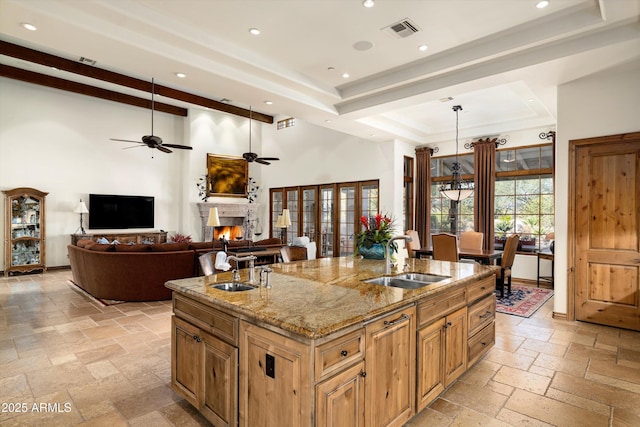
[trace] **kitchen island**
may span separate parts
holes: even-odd
[[[401,426],[433,400],[493,345],[495,333],[495,267],[415,259],[402,259],[398,264],[409,272],[443,276],[443,280],[412,290],[373,284],[364,281],[384,275],[384,262],[343,257],[271,265],[271,289],[260,288],[239,292],[228,292],[212,287],[232,280],[231,273],[171,281],[165,285],[173,291],[174,315],[172,321],[172,386],[216,426],[243,426]],[[241,270],[241,281],[246,283],[248,270]],[[392,275],[403,274],[402,270],[393,270]]]

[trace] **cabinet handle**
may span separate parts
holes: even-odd
[[[393,326],[398,323],[402,322],[409,319],[409,316],[405,314],[402,314],[399,318],[391,321],[386,321],[386,319],[383,323],[386,329],[387,328]]]
[[[486,288],[487,287],[483,286],[482,285],[481,290],[485,290]]]
[[[360,374],[361,377],[365,378],[367,374],[366,373],[365,371],[361,371]]]
[[[483,342],[481,343],[483,347],[487,345],[487,343],[485,342]]]
[[[198,341],[198,343],[202,341],[202,340],[198,335],[194,335],[193,338],[197,343]]]
[[[342,350],[341,353],[342,356],[345,357],[348,355],[348,351],[346,350]]]
[[[493,313],[490,311],[486,311],[487,312],[483,315],[480,315],[479,318],[482,319],[483,319],[490,316]]]
[[[444,328],[447,328],[453,325],[452,324],[451,322],[447,322],[444,326]]]

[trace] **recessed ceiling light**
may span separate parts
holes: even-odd
[[[259,29],[257,28],[250,28],[249,31],[252,35],[259,35],[261,33]]]
[[[549,5],[549,1],[547,0],[543,0],[536,3],[536,8],[541,9],[542,9],[548,6]]]
[[[377,135],[375,133],[371,133],[370,136],[370,137],[374,137]]]
[[[427,45],[420,45],[419,47],[418,45],[418,50],[421,51],[425,51],[429,48],[428,47]]]
[[[329,119],[328,119],[324,121],[327,123],[331,123],[333,121]]]
[[[267,105],[272,105],[273,103],[272,101],[268,100],[267,100],[263,102]]]
[[[175,75],[179,78],[186,78],[186,74],[179,72],[175,73]]]
[[[366,8],[372,8],[375,4],[374,0],[363,0],[362,5]]]
[[[36,31],[37,29],[37,27],[30,23],[24,22],[20,24],[24,29],[31,31]]]
[[[350,77],[349,73],[343,73],[342,76],[344,78],[348,78]]]
[[[353,48],[356,50],[361,51],[365,51],[370,49],[373,47],[373,43],[372,43],[368,41],[359,41],[355,43],[354,42]]]

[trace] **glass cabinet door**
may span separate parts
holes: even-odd
[[[5,195],[6,211],[5,219],[7,235],[5,247],[5,277],[12,271],[18,271],[25,272],[40,269],[44,270],[45,257],[44,236],[44,199],[47,194],[34,189],[26,188],[18,188],[18,189],[3,191]]]

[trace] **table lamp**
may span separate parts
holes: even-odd
[[[209,209],[209,214],[207,222],[207,226],[213,227],[212,234],[212,247],[214,246],[215,232],[215,228],[221,226],[220,222],[217,207],[213,207]],[[221,239],[223,242],[223,246],[225,246],[225,253],[226,251],[226,243],[223,235]]]
[[[80,214],[80,225],[79,229],[82,235],[86,234],[85,230],[83,227],[83,214],[88,213],[89,213],[89,211],[85,203],[84,203],[81,198],[74,211],[74,212]],[[77,231],[76,229],[76,235],[77,233],[78,229]]]

